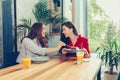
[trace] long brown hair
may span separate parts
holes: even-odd
[[[38,22],[36,23],[34,23],[31,28],[27,36],[25,36],[31,39],[37,38],[37,43],[40,43],[42,47],[48,47],[48,42],[46,38],[47,37],[42,37],[42,32],[43,24]]]

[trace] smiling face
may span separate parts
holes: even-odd
[[[71,28],[66,27],[68,26],[63,25],[62,29],[63,31],[62,32],[65,36],[66,37],[70,37],[70,34],[73,33],[73,29]]]
[[[43,23],[42,30],[42,37],[45,37],[46,33],[46,28],[44,24]]]

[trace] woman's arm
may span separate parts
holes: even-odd
[[[23,41],[23,43],[26,47],[26,49],[27,49],[33,53],[37,53],[38,54],[43,55],[55,52],[59,50],[63,45],[66,45],[61,41],[59,41],[58,46],[54,48],[43,48],[36,45],[31,39],[27,38],[26,37]]]
[[[65,43],[61,41],[60,40],[57,46],[58,47],[52,48],[46,48],[46,53],[49,54],[47,53],[52,53],[59,50],[61,47],[65,45]]]
[[[33,53],[35,53],[41,55],[45,55],[46,48],[43,48],[34,43],[34,41],[28,38],[24,38],[22,44],[24,45],[25,49]]]

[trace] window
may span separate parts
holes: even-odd
[[[113,1],[115,0],[96,0],[98,1],[93,0],[89,0],[88,14],[89,28],[89,36],[91,51],[94,52],[98,46],[99,47],[108,46],[108,44],[114,40],[117,40],[118,43],[120,43],[120,37],[119,39],[120,33],[119,35],[120,29],[120,9],[119,11],[120,3],[119,5],[120,1],[119,0]],[[113,6],[113,2],[115,5],[117,6]]]

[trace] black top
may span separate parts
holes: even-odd
[[[61,34],[60,41],[65,42],[63,43],[68,44],[70,40],[69,38],[66,38],[64,34]],[[69,56],[75,56],[77,55],[73,53],[69,53],[65,55],[68,57]],[[62,46],[62,47],[59,51],[61,54],[62,52],[61,53],[62,48],[69,48],[66,46]]]

